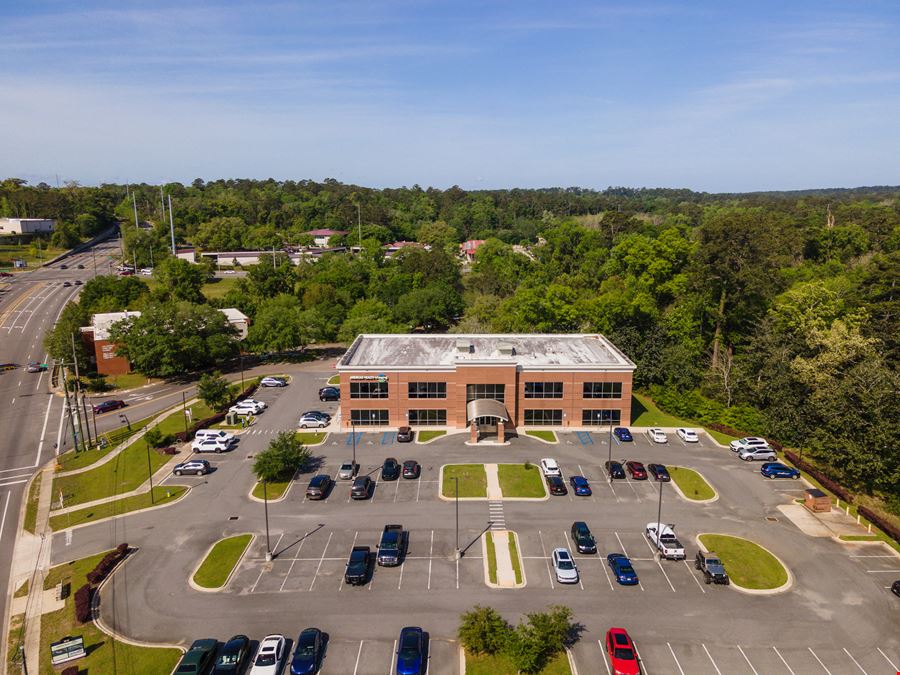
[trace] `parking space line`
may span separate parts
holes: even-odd
[[[755,675],[759,675],[758,673],[744,652],[740,645],[736,645],[738,649],[749,666]]]
[[[637,647],[636,641],[632,640],[632,643],[639,663],[643,672],[643,675],[649,675],[649,670],[644,663],[642,658]]]
[[[321,557],[318,564],[310,586],[309,591],[312,591],[315,582],[323,561],[324,561],[326,552],[332,538],[334,532],[330,532],[329,537],[327,541]]]
[[[549,559],[547,557],[546,550],[543,539],[541,531],[539,529],[539,535],[541,546],[542,552],[544,557],[549,579],[550,579],[551,589],[555,588],[553,580],[553,576],[550,567]]]
[[[397,640],[395,639],[394,641],[389,663],[388,675],[392,675],[394,671],[394,658],[397,651]]]
[[[617,532],[614,532],[615,535],[619,543],[622,550],[623,555],[628,556],[627,552],[625,549],[624,545],[619,536]],[[643,585],[638,577],[638,585],[642,592],[644,591]]]
[[[787,669],[792,675],[796,675],[792,669],[784,658],[773,644],[773,649],[776,654],[784,664]]]
[[[429,554],[428,575],[427,589],[430,590],[431,582],[433,551],[434,533],[434,529],[431,532],[431,538]]]
[[[356,543],[358,536],[358,531],[354,532],[354,537],[353,542],[351,546],[351,550],[352,552],[352,548],[356,545]],[[339,586],[339,591],[341,591],[344,584],[344,576],[342,573]]]
[[[602,657],[603,662],[606,667],[608,675],[612,675],[604,645],[602,641],[598,639],[598,645],[600,646]]]
[[[715,669],[718,675],[722,675],[722,674],[716,663],[713,659],[710,653],[704,643],[700,643],[704,650],[711,663]]]
[[[393,500],[395,502],[397,501],[397,497],[399,493],[399,485],[400,483],[398,479],[396,482],[395,480],[395,494]]]
[[[866,570],[867,573],[895,573],[900,572],[900,568],[895,568],[897,569],[875,570]]]
[[[249,593],[253,593],[265,570],[265,568],[261,566],[260,572],[257,578],[257,579],[251,587]]]
[[[370,502],[374,502],[374,500],[376,496],[377,489],[379,482],[377,481],[373,481],[372,488],[372,493],[369,500]]]
[[[299,555],[306,538],[304,537],[300,542],[294,557],[292,558],[290,566],[287,574],[284,579],[282,584],[279,590],[279,592],[283,591],[287,580],[289,577],[294,565],[299,557]]]
[[[400,573],[398,583],[398,590],[400,590],[402,585],[402,581],[403,571],[405,567],[405,564],[401,564],[400,567]]]
[[[676,590],[672,584],[661,563],[655,551],[649,542],[645,537],[641,537],[650,549],[659,568],[663,574],[667,581],[672,591],[676,593]]]
[[[849,555],[848,558],[894,558],[896,555],[886,554],[881,554],[877,555]]]
[[[681,675],[685,675],[684,671],[681,666],[670,643],[667,642],[667,645],[674,661]]]
[[[900,672],[900,668],[897,667],[880,648],[876,648],[879,652],[895,671]]]
[[[830,671],[816,654],[811,647],[808,647],[808,651],[813,655],[816,660],[822,667],[828,675],[832,675],[831,671]]]
[[[417,502],[419,502],[420,491],[421,485],[421,480],[417,480],[416,503]]]
[[[582,579],[582,575],[580,569],[578,569],[578,583],[582,590],[584,590]],[[567,534],[564,529],[562,532],[563,540],[564,545],[567,540]],[[574,561],[574,555],[573,557],[573,563]]]
[[[456,558],[456,588],[458,591],[459,587],[459,558]]]
[[[702,592],[705,594],[706,592],[703,586],[696,577],[688,564],[686,560],[682,560],[685,566],[688,571],[689,576],[694,580]]]
[[[362,649],[364,642],[365,641],[361,640],[355,665],[353,673],[353,675],[356,675],[357,673],[360,660]]]
[[[842,649],[864,675],[868,675],[867,673],[856,660],[849,651],[845,648]]]

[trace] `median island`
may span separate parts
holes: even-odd
[[[789,573],[782,563],[771,553],[752,541],[738,537],[718,534],[701,534],[698,538],[702,546],[708,551],[714,551],[723,563],[732,584],[745,590],[770,591],[781,589],[789,582]]]
[[[689,500],[701,502],[714,500],[717,496],[716,492],[700,473],[694,470],[683,467],[669,466],[668,470],[672,480],[685,498]]]
[[[218,541],[209,551],[201,564],[197,569],[192,578],[192,583],[199,588],[209,590],[218,590],[225,586],[232,573],[247,549],[253,537],[251,533],[232,536]]]

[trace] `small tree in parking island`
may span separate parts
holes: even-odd
[[[294,431],[282,431],[270,443],[267,449],[259,453],[254,460],[253,470],[259,480],[263,482],[270,482],[288,479],[309,460],[311,453],[297,438]]]
[[[473,609],[463,614],[458,631],[458,637],[466,650],[476,654],[493,654],[502,650],[509,639],[512,629],[503,617],[494,609],[490,607],[475,606]]]
[[[198,396],[205,404],[215,411],[219,412],[227,406],[232,398],[232,394],[230,386],[220,372],[214,371],[213,373],[203,374],[200,379],[198,385]]]

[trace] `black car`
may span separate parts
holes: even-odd
[[[330,422],[332,418],[330,414],[322,411],[312,410],[302,412],[301,417],[310,416],[320,419],[326,422]]]
[[[107,400],[93,406],[93,412],[96,414],[102,414],[122,408],[126,407],[125,401],[120,400]]]
[[[324,644],[325,640],[323,632],[316,628],[307,628],[302,631],[298,637],[290,667],[290,675],[314,675],[319,670],[324,652]]]
[[[593,554],[597,552],[595,539],[594,538],[585,522],[581,521],[577,521],[572,524],[571,531],[571,537],[579,553],[588,554]]]
[[[368,476],[354,478],[351,488],[351,498],[355,500],[368,499],[373,483],[372,479]]]
[[[82,285],[82,281],[80,280],[75,280],[74,283],[75,286],[79,286]]]
[[[419,464],[416,460],[407,460],[403,462],[402,475],[404,479],[415,479],[419,478],[421,472],[421,468]]]
[[[671,479],[667,469],[664,465],[652,463],[647,465],[647,469],[657,482],[669,482]]]
[[[63,270],[68,269],[68,266],[65,264],[61,264],[59,268]]]
[[[367,583],[371,567],[372,554],[370,546],[354,546],[351,551],[345,570],[345,574],[344,578],[346,583],[352,585],[362,585]]]
[[[216,639],[211,638],[194,640],[189,649],[182,657],[174,672],[174,675],[203,675],[208,672],[213,663],[218,643]]]
[[[320,500],[326,498],[330,489],[334,482],[328,474],[321,474],[313,477],[310,481],[306,490],[306,497],[311,500]]]
[[[568,491],[565,483],[561,476],[546,476],[545,479],[550,492],[553,495],[566,495]]]
[[[622,464],[617,461],[608,461],[604,464],[607,474],[609,475],[614,479],[625,479],[626,475]]]
[[[340,390],[338,387],[329,386],[320,388],[319,393],[320,401],[340,401]]]
[[[82,264],[78,264],[77,267],[77,269],[85,269],[85,266]]]
[[[403,426],[398,428],[397,439],[398,442],[412,442],[414,433],[409,426]]]
[[[226,642],[215,662],[211,675],[237,675],[242,673],[250,656],[250,641],[248,637],[244,635],[235,635]]]
[[[399,463],[395,458],[389,457],[384,460],[381,472],[381,479],[388,481],[396,480],[400,477],[401,471],[401,467]]]
[[[900,596],[900,580],[895,580],[890,588],[895,595]]]
[[[70,287],[72,286],[71,282],[67,281],[66,280],[63,284],[63,287]]]

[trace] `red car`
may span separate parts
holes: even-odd
[[[107,400],[93,406],[93,412],[96,414],[102,414],[122,408],[126,407],[125,401],[120,400]]]
[[[625,629],[613,627],[608,630],[606,637],[606,648],[614,675],[640,675],[641,670],[633,643]]]
[[[647,473],[644,466],[641,462],[633,461],[627,461],[626,466],[627,470],[633,480],[647,480]]]

